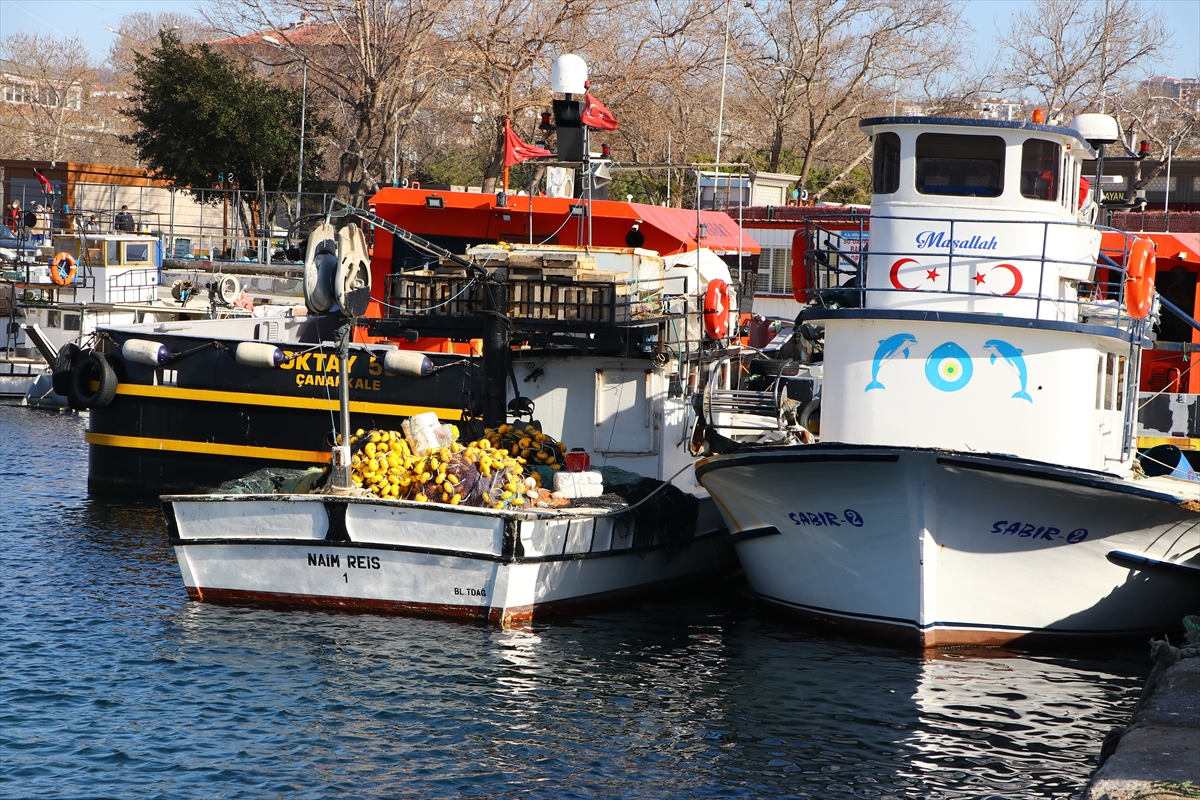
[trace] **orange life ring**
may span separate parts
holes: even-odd
[[[1125,296],[1127,310],[1131,317],[1138,319],[1145,319],[1150,313],[1154,291],[1156,270],[1156,255],[1152,242],[1148,239],[1139,238],[1135,240],[1126,263]]]
[[[704,327],[706,333],[710,339],[719,340],[724,339],[728,332],[729,324],[730,300],[728,283],[720,279],[709,280],[705,293],[703,313]]]
[[[51,263],[50,276],[51,280],[56,284],[62,286],[68,285],[74,282],[77,273],[76,266],[76,262],[73,256],[66,252],[61,252],[55,255]],[[60,266],[65,262],[69,268],[65,275],[61,272]]]

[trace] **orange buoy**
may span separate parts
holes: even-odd
[[[76,266],[76,262],[73,256],[66,252],[61,252],[55,255],[51,263],[50,276],[51,280],[56,284],[62,286],[68,285],[74,282],[77,273]],[[61,270],[64,262],[68,267],[65,273]]]
[[[1134,319],[1144,319],[1150,314],[1155,283],[1156,265],[1156,256],[1152,241],[1140,238],[1135,240],[1126,262],[1125,297],[1127,311]]]
[[[703,315],[705,331],[709,338],[716,340],[724,339],[728,332],[729,325],[730,297],[728,284],[720,279],[709,280],[705,293]]]

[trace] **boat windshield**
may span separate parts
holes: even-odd
[[[921,194],[979,197],[998,197],[1003,191],[1005,141],[1002,137],[935,133],[925,133],[918,136],[916,144],[916,188]]]
[[[1059,185],[1058,175],[1061,158],[1061,148],[1059,144],[1041,139],[1027,139],[1022,146],[1021,183],[1021,195],[1026,198],[1053,201],[1057,200],[1057,193]]]

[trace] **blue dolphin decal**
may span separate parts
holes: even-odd
[[[997,339],[985,341],[983,347],[990,352],[990,363],[995,364],[998,357],[1003,359],[1006,364],[1017,373],[1020,381],[1020,389],[1011,397],[1022,399],[1032,403],[1033,399],[1027,391],[1027,370],[1025,361],[1022,355],[1023,351],[1005,341]]]
[[[969,354],[955,342],[945,342],[932,351],[926,362],[926,377],[934,388],[946,392],[958,391],[967,385],[971,379],[973,372],[972,360]]]
[[[895,357],[900,352],[906,360],[910,354],[909,346],[917,342],[916,338],[908,333],[899,333],[880,341],[872,362],[872,379],[863,391],[869,391],[873,389],[885,389],[884,385],[878,381],[878,374],[883,363]]]

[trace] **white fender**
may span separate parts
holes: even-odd
[[[278,347],[268,344],[256,342],[240,342],[235,349],[235,361],[244,366],[256,367],[269,369],[278,367],[287,360],[282,351]]]
[[[433,373],[435,369],[433,362],[423,353],[408,350],[390,349],[383,356],[383,368],[388,375],[403,375],[409,377],[421,378]]]
[[[173,357],[173,353],[164,345],[158,342],[138,339],[129,339],[124,342],[121,349],[122,355],[127,361],[156,367],[161,365]]]

